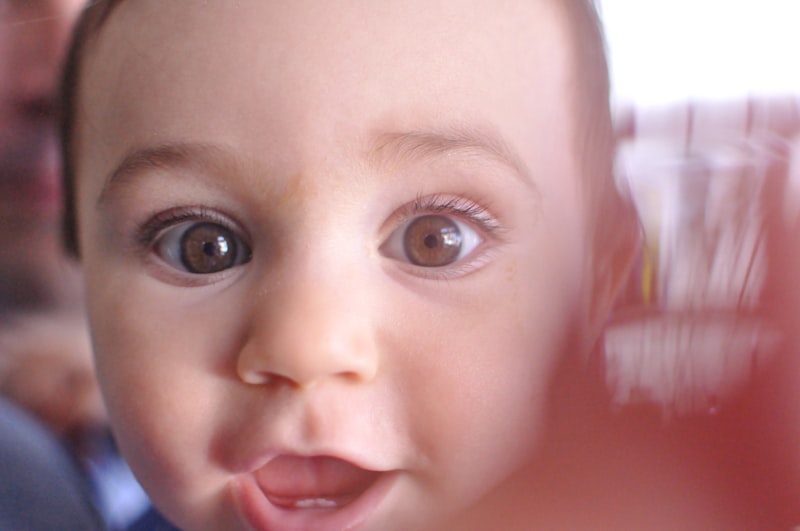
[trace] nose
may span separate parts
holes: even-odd
[[[247,384],[287,385],[294,388],[309,388],[323,381],[332,379],[353,383],[368,382],[377,375],[379,359],[368,292],[365,287],[343,280],[310,278],[301,276],[275,290],[265,290],[265,295],[253,307],[249,332],[237,360],[237,371],[240,379]]]

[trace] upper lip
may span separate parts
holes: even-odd
[[[330,419],[335,416],[318,402],[325,402],[325,397],[316,394],[315,397],[304,397],[306,401],[289,403],[281,409],[281,413],[265,417],[259,422],[231,426],[216,437],[212,449],[216,461],[231,474],[238,475],[252,475],[278,456],[288,456],[308,459],[322,457],[337,459],[365,470],[377,472],[389,472],[403,469],[414,465],[414,460],[410,462],[404,444],[381,426],[368,425],[351,417],[343,417],[342,421],[334,424]]]
[[[350,449],[341,447],[335,448],[318,445],[298,445],[291,447],[277,447],[266,450],[236,467],[241,472],[247,472],[251,473],[264,468],[271,461],[279,457],[287,457],[313,459],[318,458],[327,458],[339,460],[365,470],[376,472],[385,472],[394,469],[378,462],[379,458],[371,458],[364,454],[364,448]]]

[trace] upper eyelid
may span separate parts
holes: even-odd
[[[458,215],[475,224],[489,234],[494,234],[501,231],[502,227],[500,223],[487,207],[476,201],[463,197],[438,194],[419,196],[412,202],[406,204],[395,214],[401,224],[416,216],[427,214]]]
[[[219,224],[249,242],[249,236],[239,224],[229,216],[214,210],[203,207],[178,207],[153,214],[137,231],[136,240],[139,247],[150,247],[162,232],[181,223],[194,222],[209,222]]]

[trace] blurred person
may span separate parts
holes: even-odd
[[[76,266],[63,253],[60,237],[61,193],[55,125],[55,90],[62,60],[71,28],[84,0],[0,0],[0,231],[3,235],[3,243],[0,249],[0,316],[18,311],[39,310],[68,306],[80,299],[80,284]]]
[[[85,320],[77,313],[19,316],[0,328],[0,392],[41,419],[80,459],[91,449],[85,447],[95,433],[103,431],[107,425],[105,412],[92,365],[91,348]]]
[[[87,324],[83,312],[49,312],[45,314],[17,316],[11,321],[0,327],[0,393],[18,406],[34,414],[61,442],[80,471],[91,481],[93,497],[101,514],[111,529],[121,529],[134,520],[149,507],[147,498],[118,454],[110,433],[106,415],[93,369]]]
[[[87,486],[74,462],[49,431],[27,413],[0,397],[0,530],[49,531],[55,529],[69,531],[90,531],[106,529],[92,503]]]
[[[0,253],[0,393],[35,415],[70,451],[69,457],[94,481],[96,499],[113,528],[121,520],[135,518],[121,503],[141,508],[147,501],[113,447],[95,379],[85,321],[80,277],[76,263],[64,253],[61,236],[62,195],[55,127],[57,111],[56,88],[65,51],[73,24],[85,0],[0,0],[0,230],[4,236]],[[48,505],[19,506],[20,511],[47,512]],[[46,476],[39,477],[43,494],[49,493]],[[50,528],[77,528],[65,521]],[[33,476],[27,484],[32,489],[36,487]],[[17,454],[5,453],[4,460]],[[35,513],[22,518],[35,519]]]

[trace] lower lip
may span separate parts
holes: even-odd
[[[376,510],[388,493],[398,476],[397,472],[387,472],[382,474],[361,496],[341,508],[331,509],[316,508],[312,509],[286,509],[278,507],[271,503],[266,495],[260,488],[252,475],[244,475],[236,480],[235,495],[240,513],[246,522],[253,528],[259,531],[281,530],[290,531],[337,531],[355,529],[365,523]]]

